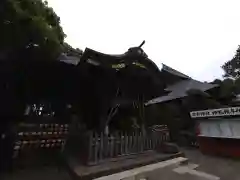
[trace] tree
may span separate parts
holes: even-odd
[[[60,18],[56,14],[52,8],[48,7],[47,2],[42,2],[42,0],[1,0],[0,5],[0,27],[2,35],[0,46],[0,59],[32,58],[33,59],[56,59],[60,54],[65,35],[60,24]]]
[[[240,78],[239,78],[234,81],[235,85],[235,92],[236,96],[238,94],[240,94]]]
[[[80,58],[82,56],[83,52],[81,49],[77,48],[76,49],[72,47],[72,46],[65,42],[63,44],[63,48],[62,52],[68,55],[69,56],[75,56]]]
[[[207,93],[197,89],[191,89],[187,91],[188,96],[183,100],[183,103],[186,108],[188,111],[189,112],[197,110],[211,109],[218,108],[222,107],[221,103],[220,103],[214,99],[211,95]]]
[[[220,86],[219,87],[211,93],[212,98],[213,98],[220,103],[226,105],[231,105],[232,100],[237,96],[235,95],[240,93],[240,83],[239,79],[235,80],[234,80],[230,78],[227,78],[222,81],[218,79],[217,79],[212,82],[212,84],[216,84]]]
[[[238,47],[235,54],[233,58],[225,63],[224,64],[222,67],[224,71],[225,72],[224,77],[228,77],[236,79],[239,78],[240,72],[240,46],[238,46]]]
[[[56,61],[48,61],[51,60],[56,60],[62,51],[62,47],[65,35],[60,24],[60,19],[56,14],[52,8],[48,7],[47,2],[42,2],[42,0],[0,0],[0,27],[1,31],[0,52],[0,62],[1,64],[0,69],[1,79],[0,89],[1,103],[0,115],[1,117],[0,126],[5,127],[1,124],[6,124],[13,120],[18,120],[23,114],[26,103],[28,100],[27,96],[32,96],[31,91],[29,87],[34,87],[33,81],[39,88],[40,84],[39,79],[32,77],[41,77],[42,81],[46,81],[46,79],[50,79],[54,75],[58,73],[51,68]],[[45,76],[49,71],[56,73],[51,75]],[[29,79],[34,79],[35,80],[30,82]],[[41,71],[41,74],[35,71]],[[47,67],[46,62],[49,62]]]

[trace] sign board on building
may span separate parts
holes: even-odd
[[[206,110],[196,111],[194,111],[190,112],[190,114],[191,118],[196,118],[213,117],[230,116],[235,116],[239,115],[240,117],[240,107],[231,107],[227,108],[213,109]]]

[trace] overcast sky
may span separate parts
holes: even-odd
[[[232,58],[240,42],[240,1],[238,0],[117,0],[48,0],[49,4],[61,18],[61,24],[67,36],[66,41],[75,48],[77,47],[84,50],[87,47],[108,54],[122,54],[130,47],[139,45],[143,40],[147,40],[143,48],[150,58],[161,68],[161,62],[196,79],[203,81],[211,81],[216,78],[221,78],[223,73],[220,67],[224,62]]]

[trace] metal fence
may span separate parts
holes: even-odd
[[[130,133],[132,134],[122,133],[115,133],[108,136],[106,136],[102,133],[98,134],[94,132],[90,132],[89,137],[88,164],[97,164],[102,161],[106,159],[116,158],[116,157],[128,155],[141,153],[146,151],[149,150],[154,150],[159,147],[160,144],[169,140],[169,133],[165,131],[161,132],[154,132],[144,136],[143,137],[142,133],[136,132]]]

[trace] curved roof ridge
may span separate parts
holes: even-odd
[[[192,79],[192,78],[174,69],[169,66],[166,65],[162,63],[162,67],[161,72],[163,70],[168,72],[174,75],[184,78],[188,79]]]

